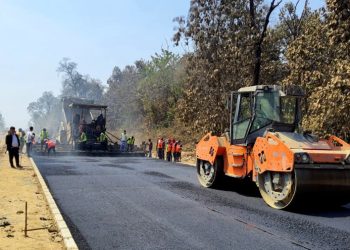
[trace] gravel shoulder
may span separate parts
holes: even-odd
[[[15,169],[11,168],[8,162],[8,156],[3,149],[0,152],[0,174],[1,178],[0,185],[0,249],[64,249],[62,240],[55,227],[46,202],[29,160],[25,155],[21,156],[20,159],[23,169]],[[28,229],[47,228],[28,232],[28,237],[24,237],[24,225],[25,217],[24,213],[25,209],[25,202],[28,202]]]

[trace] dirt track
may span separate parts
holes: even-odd
[[[24,169],[16,169],[10,168],[7,156],[2,150],[0,160],[0,174],[1,178],[0,185],[0,249],[63,249],[62,239],[55,230],[47,205],[36,178],[35,178],[33,169],[27,157],[21,156],[21,163]],[[24,228],[24,215],[25,201],[28,201],[28,229],[43,228],[50,228],[51,233],[46,229],[27,232],[29,237],[25,238],[23,230]],[[4,225],[7,221],[10,225]]]

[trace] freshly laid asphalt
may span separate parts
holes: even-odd
[[[49,187],[80,249],[280,249],[350,249],[350,204],[336,209],[314,209],[296,212],[279,211],[266,206],[253,183],[233,180],[221,189],[205,189],[198,184],[194,167],[162,161],[138,157],[93,157],[71,156],[50,157],[36,156],[34,159]]]

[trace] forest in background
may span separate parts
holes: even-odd
[[[67,95],[83,98],[94,99],[96,103],[108,104],[108,130],[119,132],[124,129],[143,132],[144,140],[149,136],[177,136],[185,142],[194,142],[208,131],[221,132],[228,127],[229,115],[225,107],[230,92],[244,86],[263,84],[298,85],[304,88],[307,94],[302,125],[305,130],[310,130],[318,134],[335,134],[349,140],[350,134],[350,124],[348,120],[350,108],[350,2],[345,0],[327,0],[325,9],[310,10],[307,0],[295,2],[252,0],[192,0],[187,17],[175,17],[176,31],[173,38],[174,45],[188,45],[194,49],[180,55],[163,48],[147,60],[141,59],[121,69],[116,66],[106,84],[89,76],[79,73],[77,64],[66,58],[60,62],[57,70],[62,77],[62,92],[60,96],[55,96],[50,92],[46,92],[37,100],[29,104],[28,111],[31,117],[31,123],[37,128],[47,127],[54,133],[58,132],[59,124],[62,118],[60,98]],[[271,14],[277,11],[279,6],[278,22],[270,24]]]

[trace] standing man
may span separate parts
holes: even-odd
[[[106,129],[103,129],[98,139],[101,144],[101,146],[103,150],[107,150],[108,148],[108,139],[105,133]]]
[[[121,151],[124,152],[126,151],[127,137],[126,130],[124,130],[124,131],[121,135]]]
[[[172,160],[172,140],[170,139],[168,139],[167,144],[166,151],[166,155],[167,161],[171,162]]]
[[[148,154],[149,152],[148,157],[151,158],[152,158],[153,142],[150,140],[152,139],[149,139],[148,146],[149,151]]]
[[[158,151],[158,158],[160,159],[164,159],[164,142],[163,138],[160,138],[158,141],[157,145]]]
[[[9,155],[9,161],[12,168],[16,168],[15,167],[13,163],[13,157],[15,157],[16,165],[16,167],[21,168],[20,164],[19,163],[19,153],[20,141],[18,135],[16,134],[15,127],[10,127],[10,132],[6,137],[6,144]]]
[[[134,149],[135,142],[135,138],[133,135],[131,138],[131,151],[130,149],[131,153]]]
[[[181,141],[178,141],[176,145],[176,150],[175,148],[176,156],[176,161],[179,162],[181,161],[181,157],[182,147]]]
[[[172,148],[172,157],[174,162],[176,162],[176,153],[177,141],[176,143],[175,139],[173,139]]]
[[[35,135],[33,131],[33,127],[31,126],[29,129],[28,133],[27,131],[26,142],[26,146],[27,156],[30,157],[31,157],[32,145],[34,141]]]
[[[86,148],[87,140],[87,136],[85,132],[85,130],[83,130],[80,135],[79,146],[79,147],[81,150],[85,150]]]
[[[47,132],[46,128],[43,128],[40,134],[41,144],[41,151],[43,150],[43,146],[46,145],[46,142],[49,138],[48,132]],[[45,150],[46,152],[46,148],[45,146]]]
[[[24,131],[20,128],[19,129],[19,134],[18,134],[20,141],[19,153],[22,154],[23,152],[23,148],[25,144],[25,135],[26,135]]]
[[[131,150],[131,138],[130,136],[127,140],[127,150],[125,151],[130,152]]]

